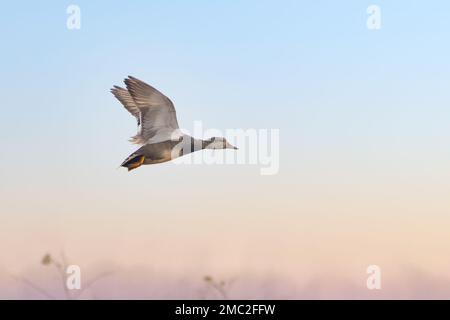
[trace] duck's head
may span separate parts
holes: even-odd
[[[230,144],[225,138],[221,137],[213,137],[208,140],[206,140],[206,149],[233,149],[237,150],[238,148]]]

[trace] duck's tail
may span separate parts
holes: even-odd
[[[128,168],[128,172],[129,171],[133,170],[139,167],[143,164],[145,160],[145,156],[140,154],[133,153],[119,166]]]

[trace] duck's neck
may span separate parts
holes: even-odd
[[[179,155],[178,156],[186,155],[191,153],[205,149],[214,141],[210,140],[207,140],[197,139],[190,136],[185,135],[181,140],[174,143],[179,151]]]
[[[192,137],[185,136],[182,141],[181,145],[182,149],[181,155],[184,155],[205,149],[211,142],[212,141],[206,140],[196,139]],[[177,144],[179,143],[178,141]]]
[[[202,149],[206,149],[208,145],[209,145],[213,142],[210,140],[200,140],[201,142]]]

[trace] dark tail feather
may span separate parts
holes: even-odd
[[[139,167],[143,164],[145,160],[145,156],[136,154],[132,154],[120,165],[123,167],[124,167],[128,168],[128,172],[129,171],[133,170]]]

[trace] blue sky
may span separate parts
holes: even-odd
[[[35,154],[34,164],[48,166],[54,152],[72,159],[81,154],[93,164],[100,153],[110,166],[115,166],[124,155],[134,149],[125,140],[135,132],[135,124],[108,91],[112,85],[121,83],[125,76],[134,75],[157,87],[175,102],[181,126],[191,130],[194,120],[202,120],[205,126],[224,130],[228,128],[277,128],[281,130],[282,154],[286,156],[285,166],[308,157],[314,159],[361,156],[367,162],[376,154],[391,158],[403,155],[399,162],[426,154],[430,157],[449,157],[444,147],[450,135],[448,103],[450,96],[448,85],[450,46],[447,40],[450,24],[447,14],[450,6],[446,1],[378,1],[381,11],[381,31],[368,30],[366,9],[373,2],[357,1],[246,1],[233,3],[221,1],[136,1],[130,2],[84,1],[72,2],[81,8],[81,30],[68,30],[66,8],[70,3],[52,1],[44,4],[19,2],[4,4],[0,28],[5,47],[0,53],[2,73],[3,105],[1,133],[4,138],[3,168],[12,164],[7,154],[18,153],[26,143],[29,152]],[[29,161],[13,159],[16,164]]]
[[[3,99],[8,106],[3,113],[2,136],[13,134],[13,139],[30,139],[27,128],[35,128],[33,139],[54,137],[57,130],[61,138],[88,137],[105,121],[124,128],[117,138],[133,129],[134,123],[122,121],[126,116],[113,100],[108,91],[110,86],[121,82],[123,77],[130,74],[143,78],[173,98],[178,108],[180,120],[188,128],[194,120],[202,118],[213,127],[283,127],[288,136],[297,135],[297,129],[312,126],[321,130],[312,132],[316,139],[356,125],[361,135],[378,133],[381,125],[387,130],[404,129],[413,134],[421,123],[431,119],[438,127],[448,113],[446,109],[449,62],[448,32],[450,25],[447,15],[450,5],[444,1],[423,2],[417,1],[378,1],[382,14],[382,30],[372,32],[366,28],[366,8],[373,2],[357,1],[278,1],[248,1],[231,3],[222,1],[136,1],[132,2],[78,1],[82,15],[82,26],[80,31],[67,31],[65,9],[70,3],[50,1],[44,4],[19,2],[4,4],[1,22],[2,37],[6,47],[1,51]],[[84,130],[78,124],[81,120]]]
[[[4,4],[0,28],[5,46],[0,52],[2,97],[3,102],[0,132],[3,139],[3,152],[0,158],[5,179],[19,184],[30,175],[37,179],[68,166],[75,176],[80,169],[93,177],[101,171],[106,177],[134,148],[126,139],[135,133],[135,123],[109,92],[112,85],[121,83],[126,75],[134,75],[153,85],[171,98],[176,105],[180,125],[191,131],[194,120],[202,120],[204,128],[276,128],[281,130],[281,171],[298,170],[313,173],[308,164],[322,163],[323,167],[339,169],[343,162],[350,167],[372,168],[383,162],[393,170],[431,165],[428,160],[449,159],[448,138],[450,134],[448,102],[450,98],[448,75],[450,70],[448,37],[450,25],[447,15],[450,5],[444,1],[378,1],[381,11],[381,31],[368,30],[366,9],[373,2],[357,1],[242,1],[233,3],[221,1],[135,1],[131,2],[83,1],[72,2],[81,8],[81,30],[68,30],[66,8],[71,2],[50,1],[43,4],[19,2]],[[30,157],[11,157],[10,154],[20,154],[25,147]],[[291,176],[281,176],[288,181],[297,181]],[[63,160],[54,162],[56,153]],[[12,168],[22,168],[18,175]]]

